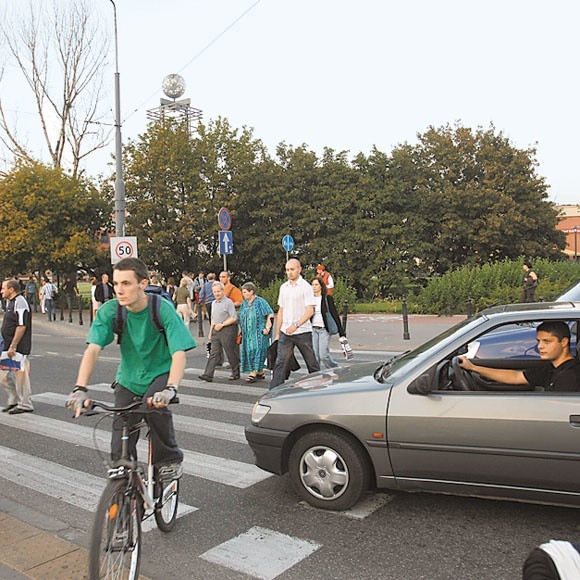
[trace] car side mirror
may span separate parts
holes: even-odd
[[[429,395],[432,391],[432,381],[428,373],[423,374],[410,384],[407,389],[410,394],[425,395]]]

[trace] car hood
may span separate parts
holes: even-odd
[[[324,394],[340,391],[359,391],[365,389],[385,389],[386,385],[378,382],[374,377],[375,370],[380,367],[382,363],[374,362],[366,362],[362,363],[352,363],[342,366],[313,373],[302,379],[275,388],[261,397],[262,401],[287,397],[306,396],[310,394],[324,392]]]

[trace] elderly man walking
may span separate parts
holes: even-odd
[[[295,345],[299,349],[310,373],[320,370],[312,345],[312,330],[311,319],[314,313],[315,298],[312,287],[301,275],[302,268],[299,260],[292,258],[286,264],[286,272],[288,279],[280,288],[278,302],[279,308],[277,316],[276,333],[275,339],[279,341],[276,360],[270,387],[273,388],[285,382],[288,367],[294,351]]]
[[[213,282],[212,291],[215,298],[211,310],[211,324],[208,337],[211,341],[211,353],[204,372],[199,378],[208,382],[212,382],[216,366],[217,366],[224,350],[231,365],[231,375],[228,380],[238,380],[240,376],[240,355],[238,345],[236,341],[238,333],[238,320],[234,304],[225,294],[224,285],[220,282]]]

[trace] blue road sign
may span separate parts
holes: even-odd
[[[293,250],[294,245],[294,240],[292,236],[290,235],[285,235],[282,240],[282,245],[284,249],[288,252]]]
[[[224,255],[230,255],[234,253],[233,236],[233,232],[229,231],[219,231],[219,254]]]

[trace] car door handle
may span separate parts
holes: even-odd
[[[580,427],[580,415],[571,415],[569,418],[570,424],[575,427]]]

